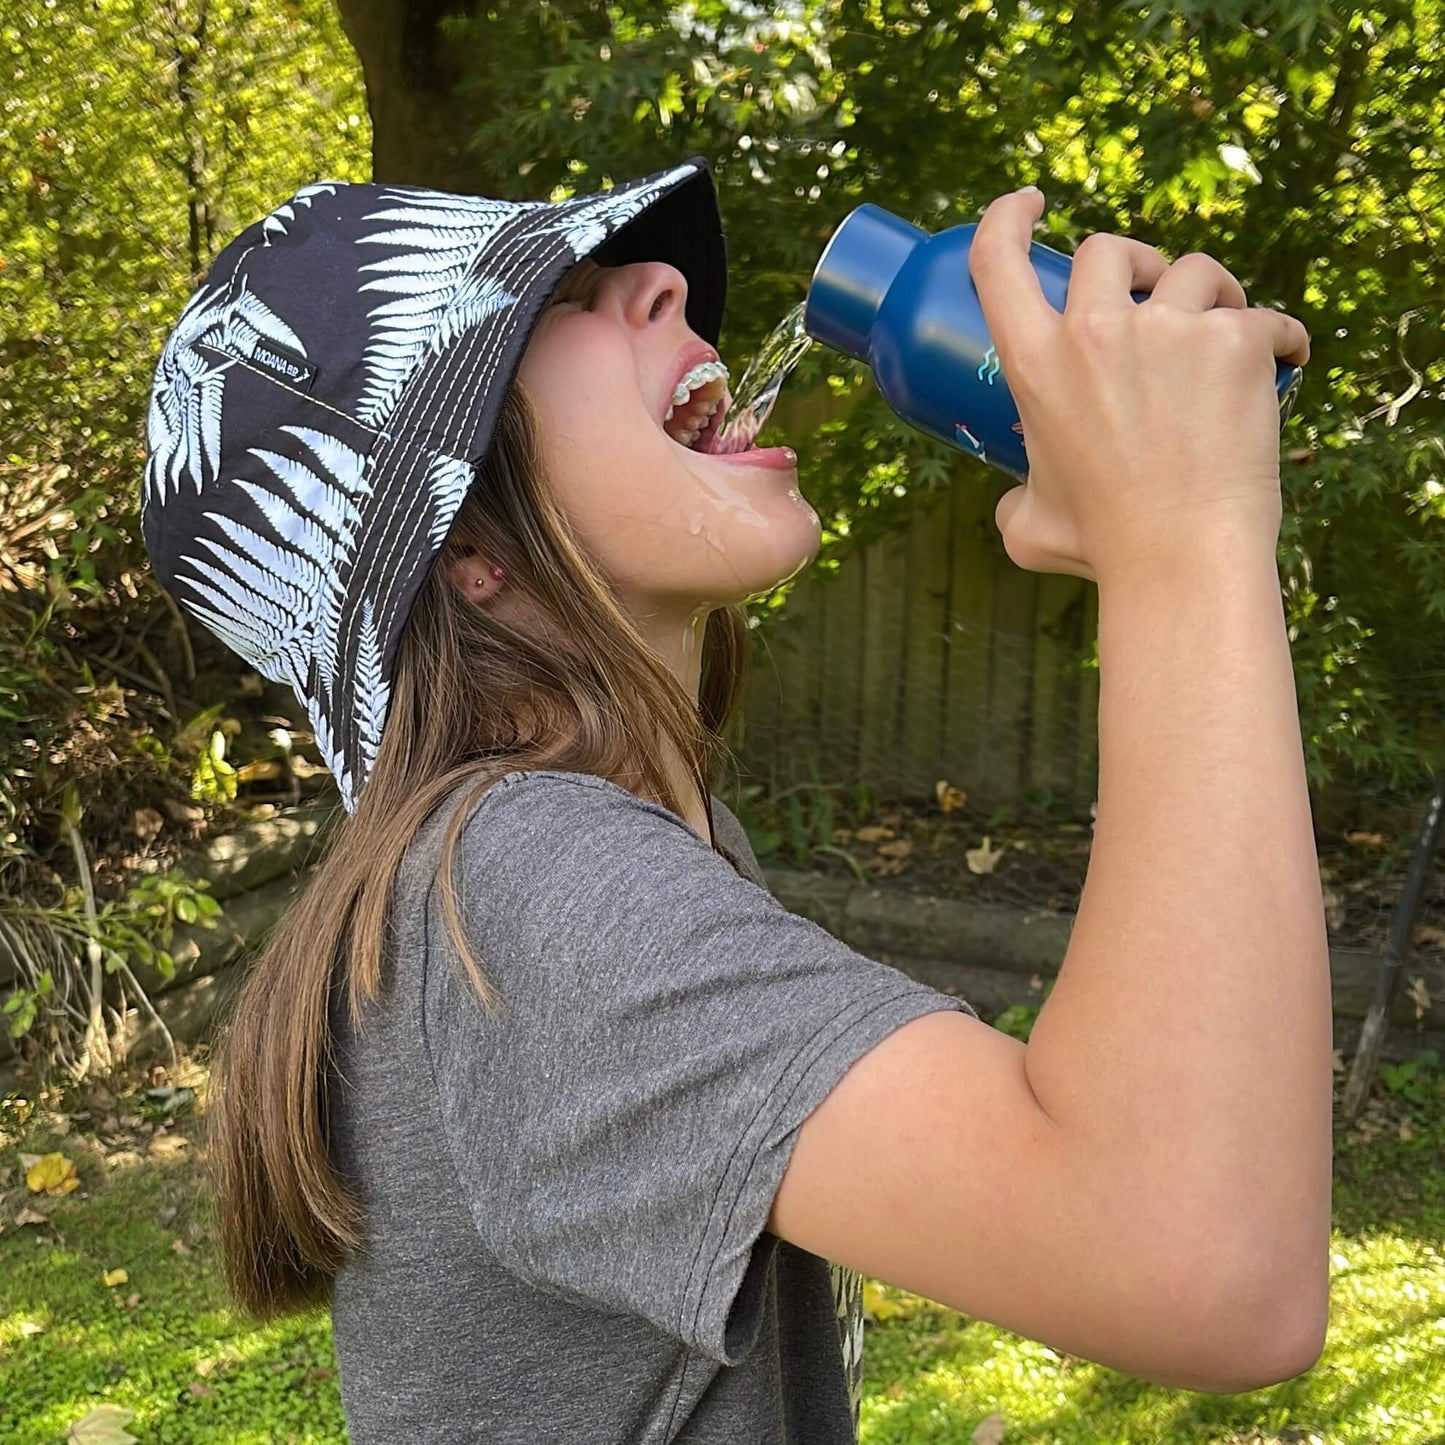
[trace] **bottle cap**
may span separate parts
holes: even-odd
[[[804,313],[804,329],[813,339],[858,360],[866,360],[870,332],[878,310],[903,263],[928,233],[872,203],[863,203],[839,224],[818,262],[809,286]]]

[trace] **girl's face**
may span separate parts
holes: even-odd
[[[666,416],[681,377],[718,354],[689,328],[685,319],[686,280],[678,270],[661,262],[602,267],[588,258],[567,275],[534,329],[518,375],[538,416],[543,463],[553,494],[623,599],[646,616],[689,617],[766,592],[816,557],[822,535],[818,515],[799,493],[795,458],[775,450],[714,456],[684,444],[710,403],[725,395],[720,381],[705,387]]]

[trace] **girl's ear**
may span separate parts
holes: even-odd
[[[461,555],[450,555],[442,559],[450,581],[468,601],[479,605],[496,595],[506,579],[501,568],[490,564],[477,551]]]

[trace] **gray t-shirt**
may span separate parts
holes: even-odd
[[[765,1231],[799,1126],[859,1057],[903,1023],[937,1009],[974,1010],[854,950],[772,898],[740,823],[714,798],[719,854],[679,816],[596,775],[538,770],[509,773],[482,795],[456,849],[462,916],[484,972],[504,1003],[501,1018],[488,1017],[448,939],[436,880],[449,804],[429,818],[404,860],[393,897],[385,995],[353,1036],[339,990],[333,1001],[337,1072],[330,1101],[333,1157],[364,1208],[368,1243],[336,1276],[331,1304],[342,1397],[352,1445],[530,1445],[584,1441],[591,1445],[848,1445],[855,1439],[862,1322],[859,1278]]]

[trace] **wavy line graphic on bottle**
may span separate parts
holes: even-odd
[[[992,387],[1001,368],[1001,364],[994,346],[990,345],[982,364],[978,369],[977,375],[980,380],[986,380]],[[993,370],[988,370],[991,364]],[[985,378],[985,371],[989,372]]]

